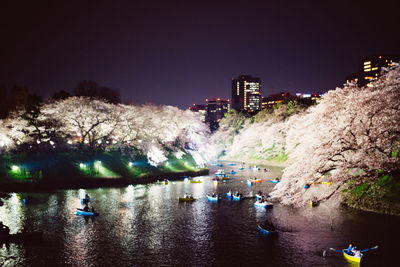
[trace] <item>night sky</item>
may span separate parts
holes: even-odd
[[[398,9],[389,1],[294,1],[112,1],[0,1],[0,26],[1,32],[0,83],[9,87],[19,85],[27,87],[32,91],[46,97],[60,90],[73,91],[79,81],[88,79],[96,81],[101,85],[120,90],[123,101],[172,105],[185,108],[194,103],[201,104],[208,98],[220,97],[230,98],[232,78],[242,74],[248,74],[262,78],[262,96],[283,91],[313,93],[319,93],[342,86],[347,75],[357,72],[360,59],[364,56],[380,54],[400,54],[400,23]]]

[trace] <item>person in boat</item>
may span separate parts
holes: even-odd
[[[89,208],[88,203],[85,203],[85,207],[82,209],[86,212],[89,212],[90,209]]]
[[[90,202],[90,198],[88,194],[85,194],[85,197],[83,199],[83,204],[86,204]]]
[[[349,244],[349,245],[346,251],[348,253],[346,254],[353,255],[354,246],[353,248],[352,244]]]
[[[360,258],[361,256],[361,251],[360,250],[356,250],[354,254],[354,257],[356,257]]]
[[[0,235],[9,235],[10,230],[8,226],[2,224],[4,223],[1,221],[0,222]]]
[[[188,195],[189,200],[190,199],[193,199],[193,197],[191,193],[190,195]]]

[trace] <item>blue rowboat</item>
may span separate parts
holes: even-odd
[[[228,192],[229,193],[226,193],[228,198],[232,198],[232,193]]]
[[[99,214],[100,213],[88,211],[84,211],[83,209],[77,208],[77,213],[76,213],[77,215],[90,216],[98,216]]]
[[[243,170],[244,168],[243,167],[239,167],[238,170]]]
[[[255,207],[262,207],[266,208],[269,207],[273,207],[273,204],[272,203],[264,202],[256,201],[254,204]]]
[[[230,166],[235,166],[237,164],[233,163],[231,163],[226,165]]]
[[[207,196],[207,200],[210,201],[218,201],[220,199],[219,195],[216,195],[216,197],[212,197],[211,195],[205,195]]]
[[[236,172],[234,171],[231,171],[227,173],[231,174],[236,174]]]
[[[280,182],[280,180],[274,179],[270,179],[271,184],[272,183],[276,183],[275,184]]]
[[[264,228],[259,225],[258,226],[258,227],[261,233],[266,234],[270,234],[271,232]]]
[[[240,201],[241,200],[241,196],[240,195],[238,196],[233,195],[233,200]]]

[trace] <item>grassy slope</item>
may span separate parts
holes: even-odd
[[[178,159],[171,155],[168,161],[168,165],[160,167],[155,167],[148,164],[146,158],[142,156],[136,157],[133,161],[117,152],[86,153],[72,152],[55,152],[51,153],[23,153],[4,156],[0,157],[0,184],[44,184],[57,183],[68,184],[68,180],[72,183],[78,179],[88,179],[102,181],[122,178],[135,184],[140,178],[152,176],[160,176],[164,174],[180,173],[190,171],[198,171],[195,163],[193,159],[190,155],[185,155],[182,159]]]
[[[387,174],[381,173],[377,179],[373,180],[366,180],[362,182],[356,182],[360,180],[348,180],[346,186],[342,193],[343,197],[343,204],[350,207],[358,209],[383,213],[400,215],[400,177],[399,173],[391,174]]]

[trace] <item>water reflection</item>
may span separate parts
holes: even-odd
[[[342,248],[348,245],[349,239],[360,247],[367,248],[377,244],[382,245],[385,249],[368,254],[363,265],[382,264],[389,267],[391,263],[386,253],[395,253],[397,247],[389,245],[392,238],[399,235],[398,224],[400,220],[396,217],[333,210],[322,205],[318,207],[297,209],[275,205],[274,209],[254,208],[254,194],[260,190],[264,193],[270,192],[274,185],[268,182],[270,178],[277,177],[278,170],[265,173],[250,170],[237,172],[232,179],[215,186],[212,180],[213,176],[199,177],[204,183],[192,183],[185,181],[174,181],[167,185],[157,184],[130,186],[123,188],[117,188],[81,190],[64,190],[43,194],[32,194],[38,201],[24,207],[17,194],[12,194],[0,209],[0,219],[14,232],[24,228],[44,231],[44,241],[36,244],[15,244],[3,245],[0,250],[0,266],[34,265],[39,257],[41,265],[52,266],[60,265],[77,266],[134,266],[183,265],[187,266],[208,265],[248,265],[296,266],[300,263],[305,266],[342,266],[347,264],[342,255],[331,255],[323,260],[322,251],[330,247]],[[76,208],[82,206],[80,200],[87,192],[94,201],[90,202],[101,215],[91,219],[76,215]],[[278,230],[278,234],[269,236],[262,235],[258,232],[257,225],[272,221]],[[247,198],[241,201],[232,201],[225,197],[230,189],[241,192]],[[222,201],[217,203],[207,202],[205,195],[214,191],[224,196]],[[262,183],[248,186],[245,180],[255,176],[262,178]],[[193,202],[177,202],[186,193],[192,194],[197,200]],[[390,233],[384,229],[392,229]]]

